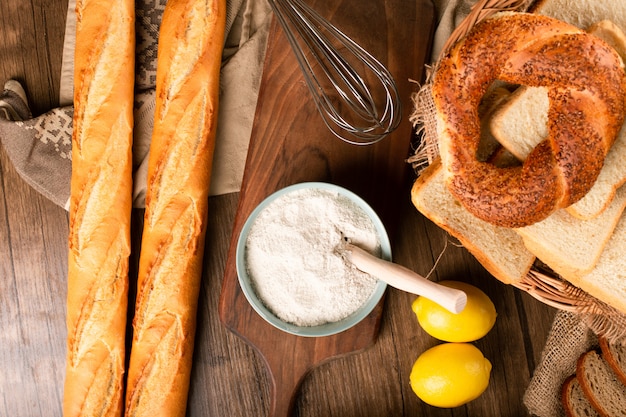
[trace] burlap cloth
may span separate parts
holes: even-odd
[[[241,184],[261,75],[271,11],[266,0],[228,0],[227,33],[221,76],[221,101],[211,195],[238,191]],[[11,104],[12,112],[0,112],[0,139],[16,169],[31,186],[59,205],[66,206],[69,196],[69,181],[71,173],[71,143],[73,54],[75,18],[73,14],[74,0],[70,0],[67,23],[61,84],[60,107],[33,118],[26,103],[12,91],[5,91],[0,97],[0,101]],[[558,310],[539,363],[528,386],[524,400],[529,412],[540,417],[559,417],[564,415],[559,399],[560,386],[565,378],[573,373],[578,355],[597,344],[596,335],[574,314]],[[154,107],[154,96],[158,27],[166,0],[137,0],[137,74],[136,78],[135,179],[135,206],[143,206],[144,180]],[[431,62],[435,62],[454,30],[465,20],[477,0],[434,0],[437,21],[432,50]],[[431,106],[431,102],[417,100],[414,106]],[[413,120],[417,126],[422,120]]]

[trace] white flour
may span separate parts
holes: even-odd
[[[299,189],[281,196],[261,211],[250,230],[246,244],[246,259],[248,272],[258,297],[263,301],[267,308],[284,321],[301,326],[313,326],[341,320],[357,310],[370,296],[375,289],[376,279],[347,264],[334,250],[342,238],[342,232],[351,242],[380,257],[380,245],[375,226],[364,210],[346,197],[334,191],[319,189]]]

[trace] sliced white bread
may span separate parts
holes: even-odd
[[[571,215],[565,210],[559,210],[544,220],[529,226],[515,229],[523,239],[525,246],[538,258],[560,275],[576,286],[580,280],[574,278],[581,275],[590,273],[597,265],[601,256],[613,234],[626,206],[626,188],[622,187],[618,191],[608,208],[602,212],[600,216],[589,220],[581,220]]]
[[[547,89],[543,87],[534,87],[522,86],[510,95],[509,99],[494,112],[489,122],[489,128],[496,140],[520,160],[524,160],[533,149],[548,136],[547,126],[549,102]],[[626,164],[621,163],[626,155],[626,127],[620,133],[606,159],[602,170],[593,188],[579,201],[567,208],[568,212],[574,216],[583,219],[589,219],[597,216],[607,208],[617,189],[626,182]],[[620,28],[610,21],[605,20],[593,24],[589,31],[605,40],[615,48],[623,59],[626,60],[626,36]]]
[[[596,417],[600,415],[591,404],[585,395],[575,375],[570,375],[564,382],[562,386],[561,396],[561,400],[565,413],[567,417]]]
[[[619,344],[613,344],[608,342],[606,338],[602,337],[598,339],[602,353],[602,357],[611,367],[620,381],[626,386],[626,346]]]
[[[440,160],[436,159],[429,167],[425,169],[413,185],[411,194],[413,205],[426,217],[459,240],[464,247],[497,279],[507,284],[519,282],[527,275],[535,259],[534,255],[526,249],[520,236],[512,229],[499,227],[483,221],[468,212],[461,204],[457,202],[447,189]]]
[[[582,355],[577,362],[576,377],[585,395],[601,417],[626,417],[626,386],[620,382],[606,361],[594,350],[592,350]]]
[[[577,273],[562,276],[569,282],[626,314],[626,214],[620,220],[612,235],[593,270],[585,274]]]
[[[549,102],[547,89],[543,87],[537,87],[519,86],[509,97],[493,114],[490,121],[490,129],[495,138],[508,150],[520,160],[524,160],[536,146],[548,136],[548,116]]]
[[[574,0],[538,0],[533,5],[529,11],[562,20],[580,28],[584,29],[599,21],[606,20],[611,20],[622,28],[626,28],[626,3],[622,0],[594,0],[590,1]]]

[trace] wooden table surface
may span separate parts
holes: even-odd
[[[428,416],[524,416],[528,414],[522,403],[522,397],[542,351],[555,311],[525,294],[492,278],[462,247],[413,209],[408,195],[398,209],[398,231],[392,242],[395,261],[424,275],[429,273],[440,253],[445,251],[431,277],[435,280],[450,279],[464,280],[480,287],[492,298],[498,312],[496,324],[489,334],[475,343],[493,364],[490,386],[479,399],[451,411],[427,406],[413,394],[408,383],[411,366],[422,351],[440,342],[422,332],[410,307],[415,296],[392,289],[387,292],[378,338],[374,344],[363,351],[324,362],[307,374],[297,394],[293,416],[348,417]],[[0,396],[0,415],[17,417],[60,416],[65,362],[65,312],[68,217],[66,212],[37,193],[24,182],[0,146]],[[240,194],[234,193],[211,198],[202,291],[200,295],[194,364],[188,408],[188,416],[268,416],[270,391],[265,363],[255,350],[225,327],[219,318],[218,305]],[[37,115],[58,105],[59,74],[67,3],[63,0],[0,1],[0,83],[15,77],[25,85],[33,113]],[[135,225],[141,224],[141,211],[134,211]],[[137,264],[134,253],[130,265]]]

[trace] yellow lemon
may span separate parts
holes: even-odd
[[[486,335],[496,322],[496,313],[495,306],[488,296],[480,289],[470,284],[457,281],[440,281],[442,285],[462,290],[467,294],[467,303],[464,309],[458,314],[452,313],[434,302],[420,295],[413,303],[412,307],[422,328],[430,335],[440,340],[448,342],[469,342],[474,341]]]
[[[413,391],[421,400],[430,405],[442,408],[451,408],[460,406],[479,397],[488,387],[492,365],[489,360],[485,358],[480,350],[470,343],[443,343],[427,350],[419,356],[413,366],[410,376],[410,384]]]

